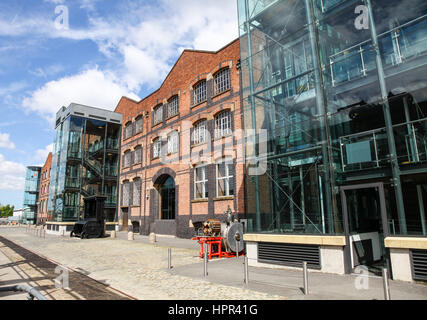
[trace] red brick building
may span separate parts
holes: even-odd
[[[37,224],[43,224],[47,221],[49,221],[47,211],[48,213],[48,205],[49,193],[50,179],[52,159],[52,153],[49,153],[45,163],[41,170],[40,179],[39,200],[37,214]]]
[[[240,214],[244,212],[244,164],[240,130],[242,126],[242,117],[240,91],[240,42],[236,40],[216,52],[189,50],[184,51],[162,84],[160,88],[139,102],[123,97],[120,101],[115,111],[123,114],[123,131],[122,135],[119,204],[119,224],[122,230],[137,230],[142,234],[154,233],[188,238],[194,234],[194,225],[209,218],[221,218],[228,207]]]

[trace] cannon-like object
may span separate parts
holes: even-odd
[[[78,237],[82,239],[95,238],[102,238],[105,234],[104,207],[104,203],[107,197],[103,196],[92,196],[84,199],[85,208],[84,215],[84,220],[76,222],[73,229],[70,234],[70,237]]]

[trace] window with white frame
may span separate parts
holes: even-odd
[[[157,139],[153,141],[153,159],[158,158],[161,156],[161,140],[162,139],[158,138]]]
[[[208,198],[208,177],[207,166],[199,166],[194,169],[194,198],[197,199],[204,199]]]
[[[172,97],[168,102],[168,118],[172,117],[178,114],[179,110],[179,98],[177,94],[176,96]]]
[[[168,154],[178,153],[179,139],[179,134],[177,131],[173,131],[175,132],[170,133],[167,138]]]
[[[141,193],[141,189],[142,183],[141,179],[135,179],[133,182],[133,196],[132,198],[133,202],[133,206],[140,206]]]
[[[135,164],[138,164],[142,162],[142,148],[140,145],[139,147],[135,148]]]
[[[142,132],[143,128],[143,117],[141,116],[137,118],[136,121],[136,133],[138,133]]]
[[[216,168],[216,176],[217,184],[216,182],[217,190],[217,197],[225,197],[234,195],[234,183],[233,168],[233,164],[232,160],[228,159],[217,163]]]
[[[207,121],[205,120],[203,120],[198,122],[194,125],[193,132],[193,144],[198,144],[203,143],[206,141],[207,137]]]
[[[131,137],[132,135],[132,122],[128,122],[125,127],[125,130],[124,139],[127,139]]]
[[[153,113],[153,117],[154,125],[161,123],[163,120],[163,105],[158,105],[160,106],[155,107]]]
[[[202,80],[194,86],[193,91],[194,89],[194,97],[193,104],[195,105],[200,103],[206,100],[207,98],[206,80]]]
[[[215,137],[217,138],[225,136],[229,134],[231,134],[231,113],[228,109],[227,111],[222,112],[215,117]]]
[[[214,94],[218,94],[227,90],[231,88],[230,81],[230,70],[229,68],[225,68],[216,73],[214,77]]]

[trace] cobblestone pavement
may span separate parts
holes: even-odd
[[[82,273],[98,281],[138,299],[149,300],[257,300],[267,300],[284,299],[284,297],[277,296],[246,289],[211,283],[206,281],[172,274],[167,271],[167,248],[155,245],[112,238],[84,240],[74,238],[51,236],[47,235],[45,239],[35,236],[33,231],[28,232],[23,228],[0,227],[0,250],[8,252],[13,245],[8,240],[33,252],[50,259],[77,272],[70,272],[71,275]],[[178,267],[198,263],[202,263],[197,250],[173,248],[173,266]],[[83,289],[80,280],[76,279],[70,279],[70,289],[82,296],[73,297],[69,292],[58,292],[58,299],[89,298],[99,299],[118,298],[113,296],[92,296]],[[38,257],[30,254],[25,259],[32,265]],[[52,274],[54,266],[47,265],[48,275]],[[55,296],[55,285],[53,289],[45,288],[51,295]],[[50,284],[39,284],[39,286],[52,286],[52,278],[49,278]],[[44,278],[41,274],[34,273],[35,277]],[[52,277],[59,276],[53,273]]]

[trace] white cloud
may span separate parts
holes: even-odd
[[[41,167],[42,166],[43,166],[50,152],[53,152],[53,144],[51,144],[42,149],[40,149],[36,150],[34,157],[34,161],[42,163]]]
[[[13,149],[15,149],[15,147],[14,143],[10,141],[10,135],[6,133],[0,133],[0,148]]]
[[[84,71],[78,74],[47,83],[22,101],[25,108],[38,112],[52,119],[57,110],[62,106],[74,102],[110,109],[114,108],[122,95],[138,100],[134,92],[138,92],[142,89],[157,89],[184,48],[215,51],[238,37],[237,9],[236,2],[228,0],[159,0],[151,4],[144,1],[118,1],[114,9],[104,17],[96,13],[97,2],[81,0],[77,3],[82,8],[87,9],[89,26],[84,29],[76,29],[71,22],[70,30],[58,30],[53,27],[53,22],[36,16],[28,21],[20,21],[13,26],[8,25],[0,20],[0,34],[35,34],[50,38],[62,38],[76,40],[90,40],[96,43],[99,51],[109,58],[109,64],[101,70],[97,68]],[[43,76],[43,70],[36,70],[36,74]]]
[[[18,163],[5,160],[4,156],[0,153],[0,190],[7,190],[11,191],[13,190],[20,191],[24,192],[26,166]]]
[[[42,87],[23,100],[23,107],[29,110],[35,111],[52,120],[57,111],[63,106],[68,107],[70,103],[78,103],[110,110],[114,110],[118,102],[124,94],[138,101],[139,98],[120,85],[113,75],[106,73],[94,68],[82,72],[76,75],[62,78],[56,81],[52,81],[47,83]]]

